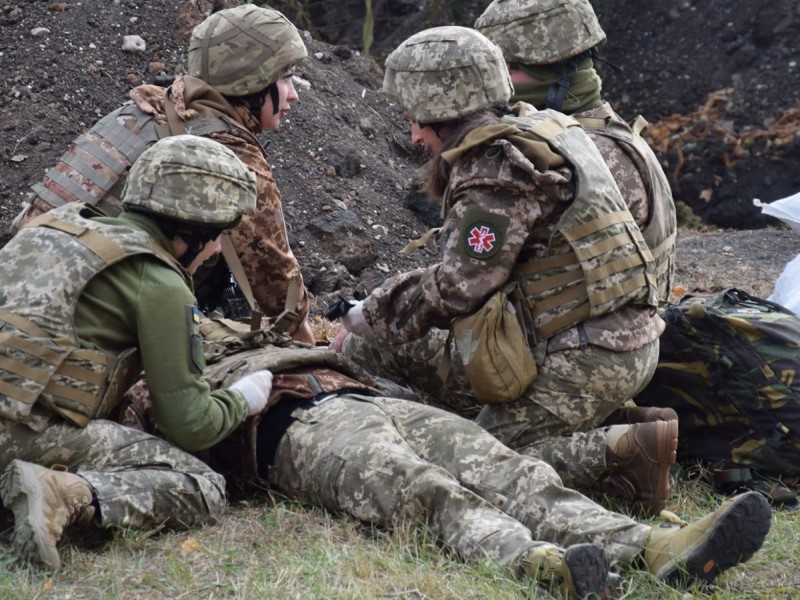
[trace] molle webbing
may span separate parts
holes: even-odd
[[[230,130],[231,125],[222,118],[197,119],[184,124],[175,114],[168,125],[159,125],[154,117],[142,111],[134,105],[126,105],[105,116],[88,131],[78,136],[59,160],[56,166],[48,171],[42,181],[33,185],[32,190],[44,202],[54,208],[69,202],[76,202],[95,205],[111,216],[116,216],[122,211],[121,196],[128,169],[145,150],[159,139],[187,131],[195,135],[201,135]],[[167,111],[175,112],[173,107],[167,102]]]
[[[649,216],[647,224],[642,227],[642,234],[653,256],[655,264],[655,272],[660,302],[666,302],[671,292],[675,258],[675,244],[677,232],[677,223],[674,204],[669,183],[653,151],[642,136],[647,126],[647,121],[639,115],[630,126],[619,118],[581,118],[577,119],[590,134],[604,136],[614,140],[633,162],[645,186],[648,199]]]
[[[575,198],[559,219],[549,244],[550,256],[514,266],[511,277],[519,286],[512,294],[512,300],[521,311],[531,343],[547,338],[588,318],[610,313],[629,302],[657,306],[653,258],[598,150],[590,141],[575,119],[548,110],[526,118],[504,118],[505,122],[514,123],[529,135],[543,139],[568,161],[574,172],[576,184]]]
[[[0,308],[0,320],[3,324],[3,330],[0,334],[0,367],[7,375],[0,382],[0,391],[4,416],[23,418],[28,415],[34,403],[40,402],[79,426],[84,426],[93,418],[104,418],[113,410],[119,395],[106,393],[110,386],[106,385],[114,359],[104,352],[88,349],[75,348],[67,339],[52,340],[36,324]]]
[[[71,203],[59,209],[40,215],[10,241],[7,247],[17,260],[2,268],[6,274],[5,305],[0,311],[0,416],[26,423],[34,404],[38,404],[79,426],[85,426],[92,418],[106,418],[141,370],[136,347],[117,353],[81,348],[74,322],[75,310],[82,292],[93,277],[111,265],[134,255],[145,254],[157,257],[189,281],[176,259],[144,232],[124,225],[114,225],[91,220],[101,212],[90,205]],[[59,268],[40,251],[45,247],[71,259]],[[34,285],[26,282],[24,269],[17,264],[30,265]],[[52,289],[46,289],[46,281],[51,281]]]

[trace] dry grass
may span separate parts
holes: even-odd
[[[514,580],[494,565],[466,565],[441,548],[424,528],[407,527],[391,532],[377,530],[349,519],[271,497],[236,505],[216,524],[183,532],[147,533],[124,531],[98,539],[72,534],[62,547],[63,570],[51,576],[28,568],[15,566],[6,546],[0,552],[5,568],[0,579],[0,598],[95,599],[193,599],[197,598],[276,599],[296,598],[353,599],[471,599],[554,598],[533,583]],[[662,585],[640,571],[628,571],[619,597],[635,599],[684,599],[708,597],[714,600],[800,598],[800,513],[777,513],[766,546],[748,563],[726,573],[719,581],[719,589],[704,596],[700,590],[678,591]],[[701,516],[720,502],[703,483],[683,482],[676,487],[670,508],[686,518]]]

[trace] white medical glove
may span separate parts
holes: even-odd
[[[356,301],[353,305],[341,319],[342,325],[346,330],[354,334],[364,337],[372,334],[372,329],[365,319],[363,312],[363,301]]]
[[[248,411],[248,416],[252,416],[260,413],[265,407],[271,391],[273,376],[272,372],[268,370],[260,370],[245,376],[238,380],[228,388],[240,393],[246,402]]]

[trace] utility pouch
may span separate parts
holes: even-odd
[[[451,332],[456,348],[462,359],[466,374],[479,401],[486,404],[501,404],[515,401],[537,376],[537,367],[513,305],[507,300],[511,289],[503,288],[495,293],[476,313],[452,321]]]

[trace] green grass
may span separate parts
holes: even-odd
[[[466,565],[440,547],[425,528],[406,527],[387,533],[349,519],[271,497],[233,505],[227,515],[216,524],[181,532],[142,532],[130,530],[107,533],[71,531],[61,545],[62,570],[54,575],[16,565],[6,543],[0,546],[0,559],[4,567],[0,576],[0,599],[38,598],[45,599],[193,599],[197,598],[286,599],[320,598],[325,599],[549,599],[555,597],[533,583],[515,580],[495,565]],[[704,595],[700,590],[677,591],[660,584],[641,571],[628,570],[618,597],[637,599],[687,599],[709,597],[716,600],[749,599],[800,599],[800,513],[777,512],[766,545],[751,561],[727,572],[718,580],[718,588]],[[676,486],[669,508],[687,520],[704,514],[721,501],[703,484],[684,481]],[[3,542],[8,542],[10,520],[5,516]]]

